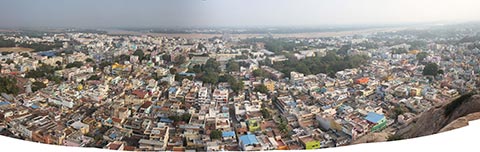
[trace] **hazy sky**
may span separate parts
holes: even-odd
[[[177,26],[304,26],[341,25],[376,24],[388,24],[445,21],[480,21],[480,0],[0,0],[0,27],[35,27],[39,26],[48,27],[150,27]]]

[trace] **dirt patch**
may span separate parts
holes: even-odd
[[[28,52],[35,50],[30,48],[16,47],[2,47],[1,49],[0,47],[0,52],[19,52],[30,51]]]
[[[361,137],[357,139],[351,143],[352,145],[356,144],[365,143],[379,142],[383,142],[387,141],[388,138],[391,134],[392,128],[386,128],[380,132],[370,133]]]

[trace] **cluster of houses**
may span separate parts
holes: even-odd
[[[346,145],[373,132],[380,132],[389,127],[407,125],[418,115],[432,107],[457,97],[461,94],[479,88],[479,49],[467,49],[466,44],[452,46],[431,42],[427,48],[402,54],[393,54],[389,50],[395,48],[408,48],[408,45],[386,46],[370,49],[355,45],[348,52],[352,54],[365,54],[371,58],[367,64],[336,72],[333,77],[321,73],[308,75],[294,71],[290,72],[288,79],[280,70],[258,63],[265,60],[272,63],[288,60],[284,55],[280,55],[262,48],[251,48],[232,49],[230,42],[220,39],[207,40],[145,36],[117,36],[88,33],[64,33],[37,39],[21,36],[8,38],[19,42],[28,41],[63,41],[67,43],[60,50],[77,50],[70,54],[41,53],[27,52],[30,56],[24,56],[19,53],[2,54],[0,58],[1,74],[15,77],[20,87],[19,95],[0,94],[0,128],[2,132],[8,132],[10,136],[32,141],[59,145],[96,147],[114,150],[159,151],[185,151],[190,150],[209,151],[230,150],[234,151],[287,150],[314,149]],[[216,59],[221,65],[222,74],[229,73],[245,85],[236,93],[227,81],[209,85],[196,78],[199,73],[189,73],[188,69],[196,65],[203,65],[211,58]],[[347,42],[355,44],[370,41],[366,38],[347,37],[331,39],[297,39],[298,43],[315,45],[324,44],[327,48],[297,51],[293,55],[299,60],[318,55],[325,55],[325,51],[334,49]],[[44,78],[25,78],[26,72],[35,70],[43,64],[58,67],[53,75],[61,78],[62,82],[56,83]],[[423,76],[423,66],[416,57],[419,52],[429,53],[422,62],[436,63],[443,72],[436,76]],[[230,61],[248,63],[240,64],[239,71],[225,72],[225,64]],[[101,63],[123,55],[128,55],[128,59],[121,62],[109,62],[100,68]],[[252,72],[257,69],[263,69],[269,77],[255,77]],[[45,83],[46,87],[32,92],[33,82]],[[133,53],[139,48],[149,57],[144,59]],[[65,68],[66,63],[84,62],[82,66]],[[254,88],[264,85],[268,92],[260,92]],[[461,54],[455,53],[456,50],[466,50]],[[237,59],[243,55],[249,59]],[[182,57],[186,60],[178,64]],[[89,58],[95,62],[85,62]],[[13,59],[13,63],[6,62]]]

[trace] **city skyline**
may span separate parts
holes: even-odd
[[[207,0],[63,0],[0,0],[0,140],[4,151],[33,151],[41,149],[59,148],[51,151],[74,151],[81,148],[85,151],[113,150],[126,151],[223,151],[334,150],[364,151],[356,145],[379,151],[399,151],[427,149],[443,146],[443,150],[469,148],[480,130],[471,127],[480,117],[480,24],[480,0]],[[450,133],[446,141],[440,137]],[[392,143],[404,145],[395,148]]]

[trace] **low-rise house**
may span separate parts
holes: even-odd
[[[93,138],[86,136],[84,136],[80,131],[76,131],[72,133],[68,135],[67,135],[63,142],[64,142],[63,145],[68,146],[83,147],[87,144],[93,141]]]
[[[140,139],[138,143],[139,143],[139,149],[149,151],[164,151],[166,147],[166,143],[162,141],[157,140],[141,139]]]
[[[225,141],[236,142],[236,138],[235,131],[223,131],[222,134],[222,140]]]
[[[248,135],[244,135],[240,136],[239,141],[239,147],[242,149],[240,150],[249,151],[259,151],[264,150],[258,141],[256,136],[252,134],[246,134]]]
[[[89,131],[89,127],[90,129],[89,125],[83,123],[79,121],[75,121],[77,122],[72,123],[70,126],[75,129],[79,130],[82,134],[87,134]]]
[[[298,138],[299,142],[303,145],[306,150],[319,149],[321,145],[321,143],[319,142],[321,142],[319,138],[315,138],[317,137],[313,135],[305,135],[307,136],[303,136]]]
[[[368,122],[372,124],[371,131],[371,132],[375,132],[380,131],[386,127],[387,123],[385,116],[374,112],[369,112],[365,118]]]
[[[212,95],[212,97],[215,101],[220,103],[224,103],[228,102],[228,90],[223,88],[218,88],[220,89],[215,89]]]

